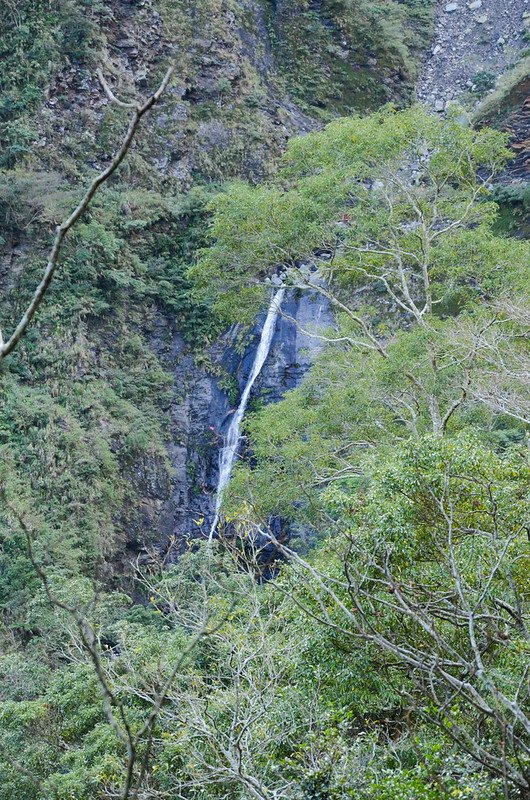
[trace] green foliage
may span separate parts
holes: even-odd
[[[203,239],[205,192],[198,190],[185,197],[164,197],[153,191],[110,189],[103,193],[63,249],[62,260],[49,297],[25,341],[4,367],[1,388],[3,414],[0,420],[0,442],[3,469],[2,480],[12,498],[18,498],[22,509],[39,509],[44,528],[41,546],[65,568],[97,577],[122,543],[142,490],[136,479],[130,480],[139,463],[150,464],[167,481],[168,467],[162,411],[172,380],[156,358],[142,331],[151,328],[156,306],[175,319],[184,336],[200,347],[212,330],[212,317],[207,308],[196,301],[184,271],[194,249]],[[72,193],[62,190],[60,184],[21,170],[4,173],[2,210],[6,235],[15,238],[28,233],[38,236],[40,225],[59,220],[72,203]],[[26,557],[24,539],[4,516],[0,525],[2,539],[0,601],[12,627],[32,628],[26,617],[36,579]],[[24,260],[24,267],[1,301],[5,331],[27,303],[43,271],[42,257],[34,250]]]
[[[528,286],[528,243],[493,234],[498,212],[479,171],[494,173],[506,162],[505,136],[490,130],[475,131],[455,117],[442,122],[417,108],[397,113],[388,109],[366,118],[338,120],[322,131],[290,142],[283,173],[275,185],[252,188],[238,184],[213,202],[212,241],[190,273],[210,291],[222,294],[216,306],[224,316],[236,306],[228,299],[237,292],[239,319],[243,302],[260,298],[266,272],[281,266],[287,281],[313,289],[299,263],[311,258],[338,312],[338,332],[323,332],[334,342],[305,383],[276,406],[265,409],[247,424],[259,469],[241,465],[233,483],[234,502],[227,509],[237,517],[240,502],[251,494],[255,511],[262,518],[275,513],[315,523],[320,513],[319,493],[340,474],[352,477],[361,472],[359,451],[385,444],[397,446],[409,436],[457,431],[470,424],[486,430],[496,424],[490,405],[464,403],[467,397],[505,391],[522,399],[526,389],[515,378],[524,347],[511,349],[514,323],[504,316],[505,332],[494,346],[505,352],[498,364],[512,362],[514,373],[506,374],[504,388],[485,389],[490,345],[481,340],[493,321],[487,302],[502,293],[524,296]],[[523,426],[516,421],[503,423],[507,443],[523,438]],[[317,260],[310,251],[324,247],[333,253],[332,261]]]
[[[323,245],[335,252],[330,266],[313,257],[331,297],[341,302],[336,331],[323,331],[332,341],[299,388],[246,420],[253,460],[237,468],[224,504],[227,517],[246,536],[273,516],[289,520],[295,548],[312,535],[318,544],[305,574],[297,561],[283,570],[279,589],[328,631],[303,651],[307,667],[297,680],[303,685],[307,674],[337,703],[324,718],[331,724],[286,757],[304,798],[393,798],[502,797],[502,780],[491,780],[462,756],[463,749],[483,747],[484,763],[495,775],[508,722],[498,696],[517,697],[528,655],[527,641],[508,613],[497,618],[494,609],[519,607],[527,620],[529,477],[524,418],[517,410],[516,365],[527,361],[522,298],[528,290],[528,243],[497,234],[498,208],[477,177],[478,167],[495,172],[506,158],[504,138],[491,131],[473,131],[454,119],[443,124],[414,110],[362,120],[344,120],[291,144],[282,183],[255,191],[238,188],[226,203],[242,228],[251,223],[251,245],[232,234],[222,204],[215,210],[213,243],[195,269],[206,272],[225,289],[238,282],[251,286],[279,262],[294,282],[305,278],[299,262]],[[318,231],[276,216],[269,231],[262,208],[270,198],[269,215],[286,194],[298,202],[314,181],[323,188],[329,176],[328,192],[315,193],[324,210],[316,218],[329,226]],[[484,663],[468,680],[494,712],[483,714],[467,690],[461,695],[437,677],[437,666],[450,652],[456,681],[475,657],[475,646],[461,620],[472,608]],[[402,274],[419,309],[427,291],[410,279],[416,263],[425,263],[435,304],[417,315],[392,276],[392,258],[408,265]],[[488,392],[504,396],[502,371],[513,357],[508,402],[496,406]],[[482,382],[491,369],[491,346],[497,351],[499,386],[489,391]],[[517,745],[507,757],[508,783],[519,780]],[[456,750],[441,758],[444,747],[432,723],[459,744]],[[224,267],[239,258],[242,278]],[[417,716],[404,725],[407,705]],[[436,230],[432,242],[418,231]],[[348,666],[340,666],[341,653],[349,653]],[[258,256],[254,269],[250,255],[253,246]],[[394,299],[393,313],[381,298]],[[417,185],[406,178],[418,171]],[[490,316],[492,300],[499,316]],[[511,301],[496,301],[500,292]]]
[[[472,79],[477,94],[483,95],[494,87],[496,79],[496,73],[486,70],[482,70],[475,74]]]
[[[496,756],[506,747],[499,728],[464,697],[431,696],[421,671],[388,654],[376,636],[432,657],[430,632],[390,602],[385,566],[428,620],[442,597],[436,628],[466,665],[473,656],[460,616],[444,613],[455,595],[444,502],[449,500],[458,530],[455,557],[472,603],[489,603],[481,625],[487,672],[511,696],[524,677],[529,645],[508,613],[505,632],[494,627],[491,609],[510,607],[513,589],[524,607],[528,597],[529,474],[520,388],[526,331],[516,301],[528,288],[528,243],[498,235],[498,204],[480,178],[501,168],[507,156],[504,135],[434,118],[417,108],[333,121],[326,129],[291,141],[277,178],[256,187],[238,183],[180,194],[154,176],[149,160],[161,148],[171,164],[183,158],[186,137],[205,136],[194,152],[196,170],[215,177],[255,170],[254,149],[270,145],[260,81],[243,58],[237,80],[222,76],[174,123],[175,96],[135,156],[134,188],[116,181],[102,193],[66,244],[56,281],[34,327],[0,374],[0,649],[0,800],[92,800],[122,794],[127,765],[125,749],[113,726],[74,614],[50,602],[50,593],[85,614],[120,723],[140,732],[162,686],[169,685],[152,741],[140,740],[139,756],[148,755],[148,792],[154,797],[237,800],[271,796],[296,800],[448,800],[501,800],[505,787],[454,743],[455,734],[474,736]],[[322,246],[334,255],[317,267],[340,305],[334,341],[300,387],[278,404],[260,409],[249,420],[252,462],[238,467],[225,510],[242,536],[236,546],[184,547],[178,563],[158,569],[147,530],[138,534],[145,551],[132,599],[122,593],[111,565],[125,549],[130,522],[141,515],[142,474],[166,482],[169,471],[164,413],[171,381],[150,343],[160,311],[199,350],[227,321],[250,322],[264,297],[265,278],[280,269],[289,283],[301,280],[300,263]],[[66,64],[86,65],[101,44],[94,23],[100,4],[62,2],[7,4],[0,14],[9,35],[0,56],[4,64],[0,141],[6,153],[0,191],[1,240],[16,251],[0,311],[8,329],[19,316],[39,279],[49,238],[41,232],[59,222],[80,191],[49,170],[12,168],[36,138],[31,116],[53,76]],[[430,2],[278,3],[274,12],[274,52],[282,63],[297,56],[287,80],[294,95],[314,109],[370,109],[388,96],[379,79],[398,69],[408,82],[430,18]],[[294,546],[316,536],[305,578],[287,563],[274,583],[257,583],[249,557],[255,528],[274,513],[293,523]],[[239,25],[248,34],[242,4],[160,2],[165,35],[186,44],[205,24],[214,44]],[[412,220],[440,233],[426,262],[434,304],[416,317],[388,300],[389,242],[404,262],[415,302],[426,299],[416,266],[427,245]],[[200,44],[178,55],[180,73],[193,95],[205,64]],[[102,122],[101,147],[112,147],[121,117],[110,112]],[[94,141],[69,143],[68,156],[90,164]],[[494,703],[487,681],[474,673],[468,679]],[[28,538],[48,582],[44,586],[29,558]],[[200,124],[221,118],[227,127],[218,135]],[[59,166],[80,178],[84,168],[63,162]],[[511,302],[488,308],[503,289]],[[340,602],[334,605],[322,582],[332,587]],[[361,612],[370,630],[351,622]],[[233,59],[227,48],[212,58]]]
[[[320,246],[338,251],[332,266],[333,279],[340,285],[350,285],[375,277],[384,267],[389,237],[395,237],[394,247],[400,247],[411,261],[423,257],[424,243],[416,231],[415,215],[420,214],[426,227],[445,219],[449,223],[446,235],[440,235],[432,252],[430,271],[443,295],[436,297],[438,304],[457,282],[470,282],[457,257],[460,239],[473,227],[472,240],[477,253],[488,246],[490,229],[497,209],[492,202],[473,202],[488,195],[477,176],[478,168],[497,172],[508,156],[503,135],[487,129],[477,132],[461,123],[456,117],[444,123],[417,108],[397,113],[390,108],[362,119],[353,118],[337,120],[320,132],[290,141],[283,169],[275,184],[253,188],[236,183],[214,201],[211,229],[212,245],[205,250],[191,273],[211,294],[222,295],[226,305],[226,291],[263,280],[264,274],[279,265],[294,266]],[[407,172],[427,171],[412,198],[399,183]],[[394,193],[392,215],[387,209],[384,191],[388,179]],[[466,228],[456,222],[462,214],[468,215]],[[362,261],[355,262],[362,247]],[[375,180],[383,189],[372,188]],[[343,216],[348,224],[338,224]]]
[[[501,785],[483,774],[428,726],[416,724],[412,730],[401,690],[409,685],[372,647],[316,624],[281,591],[290,588],[288,571],[274,584],[258,586],[225,549],[204,547],[184,554],[177,566],[145,574],[150,594],[144,615],[134,615],[124,607],[104,606],[92,612],[93,623],[114,649],[107,672],[124,703],[130,725],[139,725],[147,710],[141,698],[168,675],[206,613],[216,632],[198,643],[173,680],[154,744],[149,778],[151,791],[162,794],[180,793],[189,798],[251,797],[226,766],[220,748],[228,746],[233,725],[247,725],[241,747],[243,775],[249,770],[261,785],[273,789],[288,786],[290,795],[301,800],[398,797],[443,800],[447,797],[496,800],[502,796]],[[29,676],[17,686],[17,703],[10,699],[2,705],[0,772],[2,776],[0,797],[40,797],[25,772],[17,771],[9,757],[22,758],[42,787],[59,800],[95,798],[120,786],[124,772],[123,752],[102,713],[98,689],[89,667],[79,662],[52,671],[38,700],[32,699]],[[340,577],[335,548],[318,555],[316,563],[322,575]],[[303,602],[310,602],[316,587],[309,584]],[[399,466],[389,457],[386,468],[395,475]],[[412,453],[399,462],[414,470]],[[431,459],[429,475],[437,475],[437,467]],[[55,640],[56,655],[62,642]],[[54,652],[48,643],[48,660]]]
[[[495,198],[499,206],[500,213],[497,223],[497,228],[511,235],[522,232],[526,238],[527,234],[530,216],[530,190],[526,182],[513,181],[513,183],[503,186],[496,187],[495,192]]]

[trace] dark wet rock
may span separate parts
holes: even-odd
[[[176,556],[187,538],[208,533],[213,514],[218,475],[218,458],[231,417],[252,368],[263,319],[258,319],[255,328],[248,336],[248,344],[242,355],[236,348],[238,327],[231,328],[209,354],[215,369],[208,369],[197,363],[177,332],[173,331],[167,321],[160,317],[153,338],[153,346],[165,365],[174,375],[173,396],[168,410],[170,441],[168,451],[173,473],[168,483],[156,477],[157,463],[149,465],[155,474],[151,477],[152,487],[143,486],[142,494],[146,499],[144,523],[156,528],[151,540],[158,540],[162,549],[172,548],[171,556]],[[323,343],[308,333],[335,325],[327,300],[319,294],[292,289],[288,292],[276,328],[269,355],[254,390],[267,402],[278,402],[288,390],[297,386],[314,358],[322,349]],[[132,541],[138,541],[140,524],[136,524],[130,535]],[[231,392],[227,388],[226,376],[232,376]]]

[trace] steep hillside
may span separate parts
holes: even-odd
[[[52,3],[26,1],[13,6],[7,3],[1,13],[4,32],[2,134],[3,164],[10,165],[30,150],[39,163],[77,175],[82,166],[101,159],[113,140],[116,121],[105,109],[106,102],[93,70],[97,64],[115,76],[119,90],[131,93],[146,86],[168,61],[176,64],[177,80],[139,149],[147,162],[161,175],[185,186],[192,172],[213,178],[244,174],[259,176],[267,170],[267,158],[280,151],[290,133],[310,129],[318,118],[352,110],[373,108],[388,99],[405,99],[411,90],[420,54],[429,30],[429,0],[411,0],[404,4],[388,0],[374,7],[363,0],[357,3],[251,0],[239,3],[219,0],[201,0],[193,4],[180,0],[156,0],[103,4],[56,0]]]
[[[525,41],[522,0],[190,0],[3,0],[0,18],[0,331],[9,337],[42,275],[53,234],[98,171],[109,167],[133,112],[129,103],[149,96],[170,63],[176,67],[170,85],[145,117],[128,155],[66,237],[51,287],[19,346],[0,362],[0,800],[530,800],[529,578],[530,470],[528,463],[528,303],[530,250],[520,213],[527,203],[528,81],[526,61],[513,70]],[[212,528],[222,448],[235,419],[244,436],[235,440],[217,527]],[[474,127],[452,101],[474,108],[484,94]],[[492,73],[507,68],[508,80],[494,91]],[[100,68],[122,104],[114,102],[96,72]],[[265,362],[256,376],[257,352]]]
[[[425,58],[424,67],[418,80],[417,95],[419,100],[429,103],[441,112],[446,105],[458,100],[471,104],[494,87],[498,77],[517,62],[525,45],[528,20],[528,4],[523,0],[460,0],[456,2],[437,3],[435,34]]]
[[[209,343],[220,332],[218,322],[195,296],[185,273],[196,248],[204,243],[208,201],[224,179],[241,175],[256,180],[272,171],[274,160],[293,133],[310,130],[339,111],[373,108],[390,97],[402,103],[410,92],[420,50],[429,27],[429,3],[388,1],[376,6],[364,3],[245,2],[162,0],[104,3],[65,0],[26,1],[2,6],[0,138],[3,171],[0,189],[2,306],[3,329],[8,330],[40,272],[53,227],[67,211],[95,168],[105,165],[121,137],[127,113],[110,105],[94,71],[100,66],[117,93],[126,99],[148,92],[169,63],[176,63],[176,79],[146,122],[117,178],[100,196],[65,248],[64,262],[33,334],[5,367],[6,455],[23,469],[33,438],[49,441],[49,456],[72,486],[71,507],[83,505],[88,526],[99,517],[99,495],[109,495],[106,525],[94,522],[100,566],[109,552],[122,553],[124,539],[136,550],[150,540],[190,531],[193,497],[213,492],[218,429],[229,404],[226,388],[234,392],[237,356],[223,356],[226,344],[210,352]],[[32,489],[53,526],[71,518],[72,508],[54,508],[53,487],[36,478],[31,461]],[[108,464],[94,456],[94,436],[102,443]],[[79,465],[67,439],[75,428]],[[218,397],[209,411],[204,396]],[[84,458],[92,464],[84,481]],[[15,445],[11,432],[21,431]]]

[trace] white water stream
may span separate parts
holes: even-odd
[[[224,446],[220,453],[219,464],[219,477],[216,497],[215,516],[210,530],[209,539],[213,538],[219,519],[224,491],[230,479],[240,439],[240,429],[252,388],[262,368],[269,353],[275,329],[277,319],[286,290],[282,286],[273,297],[263,327],[259,344],[250,374],[243,392],[237,409],[233,416],[228,429]]]

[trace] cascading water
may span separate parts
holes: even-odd
[[[211,540],[217,527],[224,491],[230,479],[233,466],[235,460],[240,439],[240,429],[252,388],[264,364],[270,350],[277,320],[286,289],[282,287],[277,291],[272,299],[263,327],[259,344],[251,371],[237,409],[231,421],[227,434],[224,446],[220,453],[219,466],[219,477],[217,489],[214,519],[210,530],[209,539]]]

